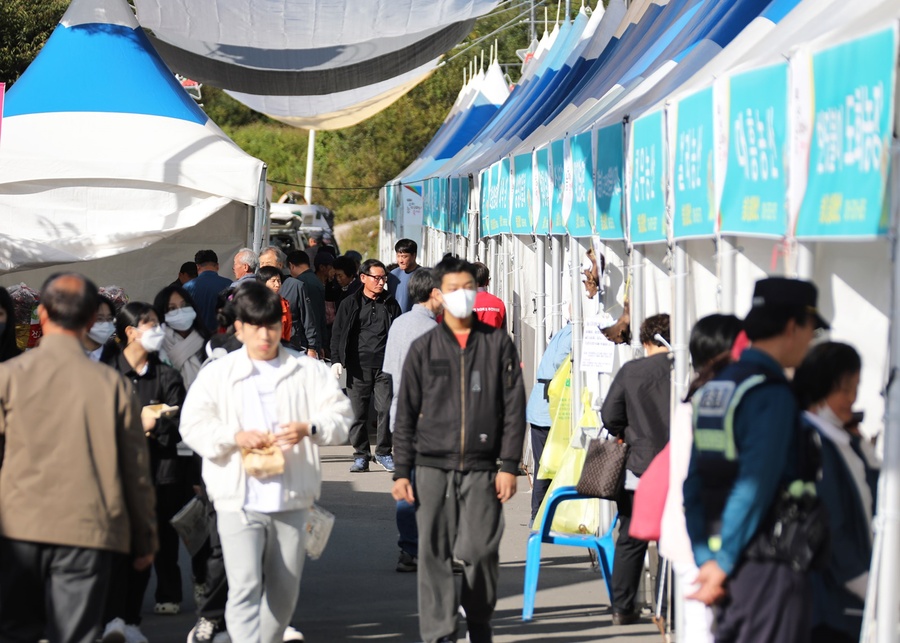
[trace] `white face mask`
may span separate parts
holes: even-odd
[[[115,332],[115,327],[113,322],[95,322],[88,332],[88,337],[95,342],[102,345],[106,343],[111,338]]]
[[[463,319],[469,317],[472,313],[477,292],[475,290],[459,289],[449,293],[442,293],[444,310],[457,319]]]
[[[165,333],[162,326],[157,326],[150,329],[145,330],[141,332],[140,341],[145,350],[151,353],[159,352],[165,338]]]
[[[197,315],[195,310],[191,307],[185,307],[167,312],[165,316],[165,324],[173,329],[177,331],[186,331],[190,329]]]

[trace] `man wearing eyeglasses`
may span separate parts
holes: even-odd
[[[362,288],[342,301],[337,311],[332,329],[331,351],[333,364],[332,369],[337,378],[346,371],[347,379],[346,389],[354,412],[354,421],[350,429],[350,442],[354,449],[354,460],[350,472],[364,472],[369,470],[369,462],[372,458],[367,428],[368,410],[373,397],[377,421],[377,433],[374,460],[387,471],[393,472],[392,439],[389,427],[389,412],[392,395],[391,377],[382,371],[388,332],[392,323],[401,313],[401,308],[395,299],[384,290],[387,277],[384,263],[370,258],[359,267]]]

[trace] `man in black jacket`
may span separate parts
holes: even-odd
[[[490,621],[496,604],[499,572],[499,547],[504,525],[501,505],[514,495],[525,430],[525,395],[518,355],[507,333],[479,322],[472,312],[476,293],[475,270],[471,263],[450,256],[435,267],[435,276],[441,288],[444,316],[442,324],[413,342],[403,368],[394,436],[396,464],[392,494],[395,499],[416,502],[419,537],[418,593],[421,635],[426,643],[456,640],[458,606],[465,608],[469,638],[474,643],[492,641]],[[452,565],[454,557],[463,562],[462,589],[457,601]],[[415,494],[409,478],[415,465]],[[496,463],[502,461],[499,473]]]
[[[360,290],[344,299],[337,311],[332,329],[331,347],[332,369],[338,379],[345,370],[347,374],[346,390],[352,405],[355,418],[349,432],[350,443],[354,448],[354,461],[350,472],[368,472],[371,457],[367,423],[370,402],[374,393],[374,404],[377,417],[377,438],[374,460],[388,471],[393,472],[392,441],[389,425],[389,415],[392,397],[392,379],[382,369],[388,332],[392,322],[402,313],[396,300],[385,291],[386,275],[385,267],[379,260],[371,259],[362,264],[360,276],[363,286]]]
[[[635,602],[648,543],[628,536],[635,490],[639,479],[654,458],[666,445],[669,435],[671,387],[671,362],[667,344],[669,340],[669,315],[662,314],[646,318],[640,327],[640,338],[646,357],[625,363],[615,377],[601,409],[601,417],[605,428],[613,435],[621,437],[630,447],[626,465],[626,478],[624,487],[617,498],[620,527],[613,563],[612,590],[613,623],[619,625],[635,623],[639,616]]]

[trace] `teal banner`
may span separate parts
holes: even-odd
[[[560,140],[551,142],[549,159],[552,182],[551,213],[551,221],[550,225],[552,234],[567,234],[567,230],[562,217],[562,206],[565,176],[564,159],[564,140]]]
[[[480,204],[480,237],[486,237],[490,235],[489,211],[491,175],[493,171],[493,167],[481,171],[480,176],[480,186],[479,196]]]
[[[897,33],[893,28],[822,51],[812,56],[814,120],[807,187],[797,221],[796,234],[798,238],[844,238],[885,236],[888,230],[888,213],[886,190],[890,174],[891,116],[896,79],[894,65],[897,58]]]
[[[655,111],[640,118],[632,123],[630,154],[632,173],[629,201],[630,211],[630,230],[631,242],[635,244],[666,241],[665,218],[665,191],[666,171],[664,147],[663,111]]]
[[[531,218],[531,202],[532,198],[531,189],[532,181],[531,177],[532,165],[532,154],[523,154],[514,157],[512,165],[514,179],[513,188],[511,218],[511,229],[514,234],[531,234],[533,230]]]
[[[495,164],[492,173],[493,179],[491,189],[491,211],[490,221],[491,227],[490,232],[491,236],[510,232],[510,160],[506,158]]]
[[[423,226],[433,228],[434,226],[435,220],[433,204],[433,179],[429,178],[422,181]]]
[[[469,214],[470,192],[470,178],[467,176],[458,178],[460,197],[458,204],[459,209],[458,214],[458,234],[465,236],[469,236]]]
[[[710,87],[678,101],[672,112],[676,120],[675,131],[675,160],[673,189],[674,203],[673,236],[677,239],[714,236],[716,220],[714,197],[713,93]]]
[[[730,79],[728,163],[721,206],[721,229],[722,233],[783,237],[786,233],[786,144],[788,88],[788,66],[786,62],[737,75]]]
[[[624,144],[623,124],[616,124],[598,130],[597,135],[595,197],[596,229],[600,238],[610,240],[624,239],[625,234],[622,220],[623,208]]]
[[[533,198],[534,232],[539,235],[544,235],[549,233],[551,201],[551,189],[549,158],[549,152],[547,148],[534,151],[533,156]]]
[[[440,231],[445,232],[449,231],[450,227],[449,212],[449,187],[447,178],[435,178],[437,186],[437,201],[438,219],[436,227]]]
[[[572,206],[567,225],[570,235],[574,237],[589,237],[593,235],[594,201],[593,196],[594,188],[592,142],[592,133],[590,131],[571,137],[569,142],[572,161],[572,169],[573,193]]]

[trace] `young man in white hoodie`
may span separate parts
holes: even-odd
[[[289,355],[280,345],[281,307],[277,294],[256,282],[243,284],[234,297],[236,335],[245,346],[201,370],[185,402],[180,428],[183,441],[203,458],[203,479],[216,510],[229,590],[225,614],[231,640],[249,643],[279,643],[296,607],[305,552],[305,523],[309,509],[320,493],[321,479],[318,445],[344,443],[352,420],[350,404],[323,362]],[[271,446],[281,449],[284,456],[284,472],[260,480],[245,473],[241,451]]]

